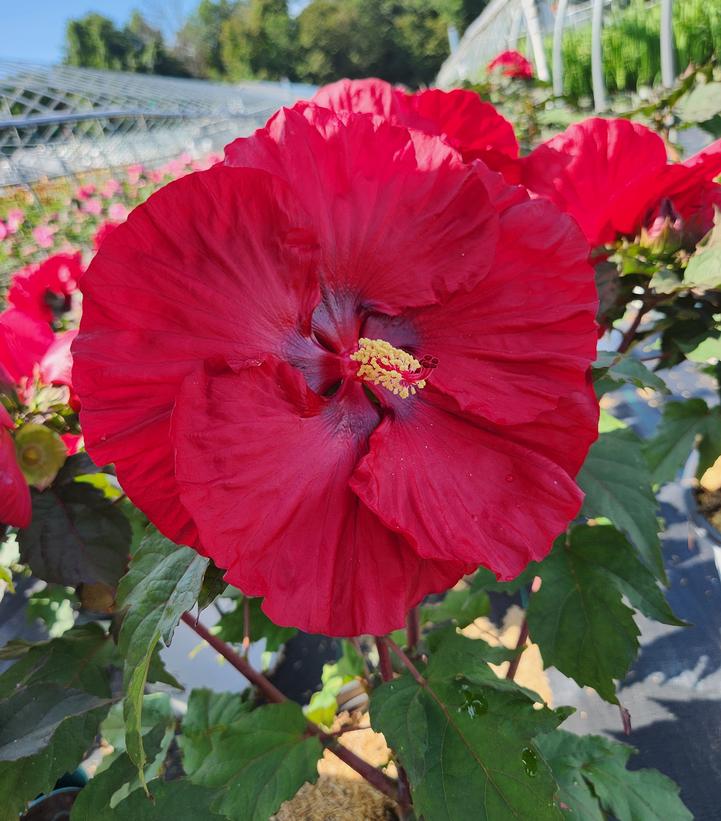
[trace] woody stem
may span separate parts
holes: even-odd
[[[188,612],[184,612],[180,619],[210,646],[224,658],[262,693],[268,702],[279,703],[287,701],[287,697],[261,673],[254,669],[250,663],[227,643],[213,634],[195,617]],[[308,731],[319,738],[324,746],[381,792],[395,801],[402,801],[405,790],[401,785],[339,743],[335,737],[325,732],[317,725],[308,721]]]

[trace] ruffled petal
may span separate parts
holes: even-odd
[[[170,416],[180,383],[203,360],[218,357],[235,364],[259,360],[269,352],[277,353],[307,324],[318,297],[316,246],[303,217],[282,182],[260,172],[218,166],[171,183],[149,199],[106,239],[81,282],[84,299],[80,333],[73,346],[73,383],[83,405],[81,419],[88,451],[97,464],[115,462],[119,479],[128,495],[171,540],[197,545],[197,534],[192,521],[180,503],[173,473],[173,451],[169,438]]]
[[[616,235],[615,225],[630,213],[637,215],[645,206],[644,186],[634,184],[640,180],[651,180],[666,166],[666,149],[661,138],[645,126],[622,119],[591,118],[581,123],[572,125],[563,133],[555,136],[537,148],[521,162],[523,184],[537,194],[551,199],[560,209],[574,217],[584,232],[591,246],[612,242]]]
[[[263,608],[274,622],[328,635],[381,634],[402,626],[406,611],[429,592],[448,588],[468,569],[462,561],[422,561],[401,536],[386,529],[348,488],[348,481],[367,436],[379,418],[357,384],[349,386],[345,397],[326,400],[311,391],[298,371],[275,360],[261,366],[215,373],[201,370],[184,380],[173,416],[173,435],[176,452],[176,472],[182,499],[198,526],[204,549],[218,565],[228,569],[224,579],[249,595],[265,597]]]
[[[498,155],[515,160],[519,153],[519,146],[511,123],[499,113],[491,103],[482,100],[476,92],[459,89],[448,92],[437,89],[429,89],[413,94],[404,94],[399,107],[405,110],[399,118],[401,123],[411,128],[417,128],[431,134],[444,134],[451,144],[459,150],[466,162],[481,158],[490,167],[497,170]]]
[[[60,253],[50,256],[40,264],[31,266],[15,274],[11,281],[7,296],[8,304],[39,320],[51,322],[54,317],[50,299],[68,297],[76,290],[83,271],[81,253]]]
[[[31,520],[31,501],[29,487],[19,468],[13,438],[3,425],[0,429],[0,523],[21,528],[27,527]]]
[[[514,205],[501,213],[499,240],[488,276],[469,293],[457,292],[441,305],[420,309],[407,317],[418,335],[411,346],[415,355],[435,355],[440,363],[430,378],[434,387],[453,396],[463,409],[503,425],[530,421],[543,412],[556,408],[567,394],[585,389],[587,369],[595,356],[597,337],[595,319],[597,297],[592,270],[588,263],[589,246],[571,218],[558,212],[549,201],[533,200]]]
[[[8,375],[14,385],[18,385],[24,378],[31,377],[35,366],[39,363],[54,340],[54,335],[50,326],[45,320],[39,319],[16,308],[11,307],[0,313],[0,369]]]
[[[439,139],[398,127],[365,114],[337,114],[309,103],[299,103],[292,109],[283,109],[251,137],[238,139],[226,147],[226,164],[261,168],[288,181],[304,204],[318,237],[322,255],[321,274],[324,286],[337,293],[347,293],[359,303],[387,314],[396,314],[408,307],[431,304],[458,288],[469,288],[483,277],[489,266],[488,247],[495,245],[498,221],[480,177],[464,164],[457,153]]]
[[[421,131],[426,134],[443,136],[447,142],[459,151],[466,162],[481,158],[492,168],[497,170],[519,156],[519,148],[512,125],[489,103],[484,101],[474,92],[458,89],[448,92],[437,89],[430,89],[414,93],[409,93],[386,82],[375,78],[357,80],[341,80],[322,87],[313,98],[313,102],[334,111],[371,114],[387,119],[392,123]]]
[[[56,384],[70,387],[72,383],[72,363],[71,346],[77,335],[78,330],[70,330],[57,334],[53,342],[46,352],[40,364],[40,379],[47,384]]]
[[[579,510],[583,495],[565,470],[552,460],[508,438],[497,429],[480,427],[460,415],[431,388],[414,398],[417,406],[404,418],[386,417],[371,437],[369,453],[361,461],[352,478],[351,487],[374,513],[390,528],[404,535],[422,557],[439,560],[471,562],[491,569],[502,581],[516,577],[530,561],[544,559],[557,535],[563,531]]]

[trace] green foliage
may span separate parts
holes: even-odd
[[[536,738],[536,743],[550,766],[560,787],[560,800],[567,806],[569,815],[587,821],[604,821],[608,814],[623,821],[627,819],[662,819],[666,821],[689,821],[692,817],[679,798],[678,788],[671,780],[654,770],[627,770],[626,764],[634,749],[599,736],[579,736],[560,730]]]
[[[65,61],[68,65],[115,70],[178,76],[188,76],[188,72],[179,60],[169,53],[165,46],[161,32],[148,24],[139,12],[135,11],[124,28],[118,29],[112,20],[97,13],[90,13],[79,19],[68,21],[66,29]]]
[[[34,574],[46,581],[69,586],[76,586],[83,582],[103,582],[114,588],[124,571],[130,549],[131,529],[125,515],[107,499],[101,491],[86,483],[71,481],[57,482],[42,492],[32,490],[32,521],[28,527],[20,531],[18,538],[21,560],[29,566]]]
[[[372,692],[371,715],[373,726],[382,732],[403,763],[411,784],[415,811],[429,821],[451,821],[466,817],[470,806],[476,819],[531,818],[539,820],[563,818],[556,802],[557,789],[549,768],[534,744],[535,735],[554,729],[566,715],[544,708],[534,710],[534,699],[511,682],[498,679],[477,654],[484,643],[447,635],[447,642],[441,644],[425,672],[426,683],[422,686],[408,672]]]
[[[252,78],[261,79],[278,79],[295,75],[295,22],[289,18],[287,0],[249,0],[248,4],[238,4],[222,25],[219,39],[224,75],[232,81]]]
[[[233,695],[234,705],[227,694],[218,695],[203,691],[197,698],[192,693],[179,742],[184,755],[184,768],[192,783],[215,790],[218,794],[212,804],[213,809],[232,818],[242,818],[248,821],[265,821],[306,782],[314,783],[318,776],[316,765],[322,751],[321,743],[316,736],[307,737],[307,724],[300,707],[290,702],[261,707],[251,712]]]
[[[0,676],[0,707],[2,732],[0,760],[0,820],[5,821],[16,818],[27,802],[42,792],[50,790],[63,773],[75,769],[97,733],[99,724],[111,703],[107,667],[111,659],[112,645],[104,631],[95,624],[70,629],[63,637],[35,644],[16,642],[4,649],[3,658],[15,657],[15,663]]]
[[[597,361],[593,364],[594,386],[598,397],[625,384],[629,384],[639,388],[648,388],[666,394],[670,391],[661,377],[649,370],[643,363],[633,356],[621,354],[610,351],[598,351]]]
[[[642,441],[629,429],[620,429],[601,434],[590,450],[585,462],[577,478],[578,483],[585,494],[583,513],[590,518],[605,517],[625,533],[638,552],[645,565],[661,580],[666,580],[658,532],[657,503],[651,483],[650,471],[644,457]]]
[[[646,444],[645,455],[651,470],[653,483],[660,485],[673,480],[686,461],[694,446],[698,446],[699,456],[698,476],[713,464],[721,452],[721,410],[717,407],[709,408],[703,399],[695,398],[682,402],[672,402],[665,405],[662,418],[655,436]]]
[[[342,640],[342,656],[338,661],[331,664],[324,664],[321,678],[322,688],[313,694],[309,703],[304,709],[305,716],[315,723],[330,727],[333,723],[338,709],[337,696],[343,686],[364,673],[363,662],[361,657],[351,642],[347,640]]]
[[[610,92],[635,90],[639,87],[657,85],[660,81],[660,5],[646,3],[641,0],[633,0],[628,6],[611,13],[605,22],[602,37],[604,80]],[[683,71],[689,63],[702,64],[721,51],[721,6],[701,0],[685,0],[674,4],[674,34],[677,66]],[[564,93],[572,99],[591,96],[591,36],[590,25],[564,31],[563,45],[564,77]],[[549,37],[546,46],[550,58],[551,41]]]
[[[684,285],[698,290],[718,290],[721,286],[721,211],[716,208],[713,228],[710,232],[698,246],[696,250],[689,260],[684,275]]]
[[[190,548],[176,546],[151,528],[133,557],[128,573],[121,581],[118,592],[119,605],[126,609],[118,644],[124,663],[124,715],[126,723],[126,743],[128,753],[142,775],[146,760],[142,739],[142,713],[143,693],[153,653],[161,637],[168,645],[182,614],[194,605],[200,592],[207,561]]]
[[[653,575],[637,557],[623,535],[610,526],[584,526],[576,526],[568,536],[559,537],[551,554],[539,567],[542,583],[541,588],[530,599],[527,615],[531,638],[539,645],[545,666],[554,666],[582,686],[591,686],[608,702],[617,703],[614,680],[625,676],[638,651],[638,629],[633,619],[634,611],[623,602],[622,597],[649,618],[671,625],[684,625],[672,613]]]
[[[235,609],[223,615],[216,624],[215,630],[220,638],[231,643],[242,643],[245,636],[245,611],[244,602],[247,601],[248,617],[248,633],[251,641],[256,641],[262,638],[266,639],[265,649],[272,652],[277,650],[298,632],[295,628],[289,628],[276,625],[269,619],[261,609],[262,598],[240,597],[237,601]]]
[[[440,602],[423,606],[420,613],[421,621],[439,624],[448,621],[452,621],[462,628],[470,624],[478,618],[488,615],[490,604],[486,590],[465,585],[448,591]]]

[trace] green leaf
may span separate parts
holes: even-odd
[[[60,725],[46,748],[39,754],[13,762],[0,762],[0,820],[5,821],[15,821],[28,802],[40,794],[52,790],[56,782],[64,773],[74,771],[87,752],[95,737],[106,708],[101,708],[67,720]]]
[[[154,780],[149,783],[150,798],[140,789],[135,791],[117,805],[111,815],[94,816],[93,821],[102,821],[107,817],[108,821],[158,821],[158,819],[202,819],[227,817],[214,811],[211,805],[216,795],[216,791],[193,784],[186,779],[170,781]]]
[[[128,573],[121,581],[118,591],[118,604],[126,610],[118,642],[120,652],[124,659],[124,713],[126,724],[126,741],[128,753],[142,775],[146,760],[142,740],[142,701],[149,668],[156,646],[162,637],[168,645],[181,615],[196,603],[208,561],[189,548],[175,545],[152,528],[133,556]]]
[[[609,391],[614,390],[624,384],[631,384],[639,388],[649,388],[664,393],[668,393],[669,389],[663,380],[648,369],[645,365],[632,355],[625,355],[607,351],[600,351],[593,366],[594,385],[597,395],[601,395]]]
[[[129,523],[121,510],[117,509],[100,491],[88,484],[72,482],[57,486],[53,486],[42,492],[32,490],[32,520],[30,526],[20,531],[18,539],[22,561],[30,566],[33,574],[46,581],[74,587],[81,583],[103,582],[114,588],[125,570],[130,546],[131,532]]]
[[[629,428],[601,434],[590,450],[577,479],[579,485],[585,494],[583,513],[590,518],[605,517],[625,533],[636,548],[643,562],[661,581],[666,579],[658,532],[657,503],[651,484],[649,467],[644,457],[641,440]]]
[[[271,652],[277,650],[298,632],[295,628],[284,627],[277,625],[270,620],[261,609],[262,599],[247,597],[249,612],[249,635],[251,641],[256,641],[262,638],[266,639],[266,650]],[[244,638],[244,596],[237,600],[235,609],[223,615],[216,624],[215,631],[220,638],[227,642],[234,643],[241,643]]]
[[[6,650],[5,657],[13,655],[18,660],[0,676],[0,696],[6,715],[1,720],[3,737],[11,733],[17,716],[27,718],[18,737],[22,739],[23,751],[35,750],[34,754],[12,761],[0,760],[0,817],[4,821],[16,818],[28,801],[49,790],[63,773],[75,769],[96,736],[99,724],[107,712],[110,701],[110,691],[106,666],[111,659],[112,643],[98,625],[90,624],[67,631],[61,638],[34,644],[16,642]]]
[[[610,526],[580,526],[573,529],[567,544],[565,535],[558,539],[552,553],[540,566],[542,586],[530,599],[527,616],[532,640],[538,644],[546,667],[554,666],[583,686],[591,686],[608,702],[617,703],[614,680],[624,677],[637,653],[639,631],[633,619],[634,611],[623,603],[622,596],[626,596],[631,605],[649,617],[667,624],[684,625],[673,614],[652,574],[640,561],[623,535]]]
[[[83,715],[100,707],[109,706],[111,701],[80,690],[67,688],[57,684],[41,683],[22,688],[7,698],[0,700],[0,761],[14,761],[34,755],[46,747],[60,725],[67,719]]]
[[[108,766],[98,770],[95,775],[77,797],[71,813],[71,821],[113,821],[117,818],[116,805],[127,795],[129,786],[138,780],[137,769],[126,753],[122,752],[111,761]],[[160,753],[166,730],[164,722],[148,731],[145,740],[146,748],[150,759],[156,758]]]
[[[222,791],[212,805],[213,809],[232,818],[241,818],[245,821],[265,821],[306,782],[315,782],[318,776],[317,762],[322,753],[321,743],[316,736],[307,737],[307,723],[300,707],[290,702],[259,707],[252,712],[244,712],[228,722],[227,705],[223,705],[221,723],[210,725],[204,732],[198,733],[198,727],[208,723],[209,710],[199,710],[194,717],[187,717],[179,743],[184,755],[184,767],[191,781],[195,784]]]
[[[184,770],[191,775],[199,769],[205,760],[212,752],[214,744],[213,737],[221,735],[235,722],[251,711],[251,704],[236,693],[216,693],[208,689],[193,689],[189,697],[186,716],[183,721],[183,736],[179,739],[184,757]]]
[[[449,590],[439,603],[426,605],[421,609],[420,618],[423,623],[428,622],[438,624],[448,621],[453,621],[461,628],[465,627],[477,619],[488,614],[490,609],[490,602],[486,591],[481,589],[474,589],[467,585],[461,588]]]
[[[225,571],[216,567],[212,561],[209,561],[204,575],[200,593],[198,599],[198,611],[201,612],[221,596],[228,586],[223,578]]]
[[[665,821],[690,821],[692,816],[680,800],[678,786],[658,771],[647,769],[629,771],[625,766],[634,749],[599,736],[579,736],[560,730],[551,733],[539,736],[536,741],[542,753],[548,762],[561,789],[561,800],[569,809],[569,816],[588,821],[603,821],[608,813],[619,819],[661,819]]]
[[[718,289],[721,285],[721,211],[716,208],[713,228],[699,244],[696,250],[689,260],[684,275],[685,286],[700,289]]]
[[[549,768],[535,746],[534,739],[537,734],[555,728],[564,717],[546,708],[534,709],[533,700],[511,682],[498,679],[500,687],[494,687],[485,673],[480,673],[478,659],[466,664],[455,649],[440,661],[433,657],[423,687],[408,673],[380,686],[371,696],[371,718],[374,729],[383,733],[402,763],[409,777],[415,813],[429,821],[452,821],[468,817],[469,807],[478,821],[512,818],[526,818],[541,821],[563,817],[555,801],[557,789]]]
[[[144,772],[144,778],[148,781],[159,777],[171,743],[175,735],[176,724],[169,697],[166,693],[153,693],[145,695],[143,699],[141,732],[143,739],[143,744],[149,763]],[[115,704],[111,709],[101,726],[101,735],[113,748],[113,752],[104,757],[96,771],[96,775],[108,769],[117,758],[126,752],[125,735],[126,731],[122,704]],[[116,802],[124,798],[135,789],[143,786],[134,765],[126,783],[116,794]],[[148,734],[159,727],[165,730],[155,756],[150,754],[147,741]]]
[[[699,84],[679,101],[679,115],[682,120],[688,123],[702,123],[712,119],[721,112],[721,82],[709,82],[704,84]]]
[[[711,360],[721,361],[721,337],[709,337],[702,342],[695,348],[686,355],[688,359],[695,362],[705,363]]]
[[[646,444],[645,455],[651,470],[651,477],[654,484],[663,484],[673,480],[688,458],[698,440],[701,459],[698,470],[698,476],[711,466],[721,452],[721,410],[717,407],[710,409],[702,399],[694,398],[683,402],[672,402],[665,405],[662,418],[656,433]]]
[[[599,417],[599,433],[601,434],[616,430],[628,429],[628,425],[601,407]]]

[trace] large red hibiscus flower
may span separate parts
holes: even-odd
[[[659,213],[675,212],[683,221],[688,242],[692,244],[709,230],[713,221],[713,205],[721,206],[721,187],[712,181],[721,173],[721,139],[684,162],[669,164],[665,146],[661,138],[645,126],[622,119],[590,118],[543,143],[521,162],[521,180],[533,192],[549,198],[577,220],[592,247],[614,242],[619,235],[634,237],[645,227],[650,227]]]
[[[396,124],[422,131],[427,134],[443,136],[446,141],[459,151],[465,160],[481,159],[494,170],[512,173],[519,153],[519,147],[512,125],[489,103],[481,100],[477,93],[459,89],[448,92],[432,88],[412,94],[379,79],[371,78],[361,80],[343,80],[324,86],[316,92],[312,102],[338,112],[348,111],[378,115]]]
[[[265,597],[263,608],[278,623],[334,635],[379,634],[401,625],[407,610],[430,592],[443,590],[481,563],[507,580],[547,553],[553,539],[577,513],[582,497],[573,479],[596,433],[597,409],[586,375],[595,351],[595,292],[587,263],[588,247],[574,223],[545,200],[532,201],[480,164],[469,165],[444,141],[373,118],[301,104],[275,115],[264,129],[227,147],[226,163],[181,179],[157,192],[106,239],[81,283],[85,310],[73,351],[86,447],[96,463],[114,462],[126,492],[170,538],[197,548],[227,570],[226,579],[249,595]]]

